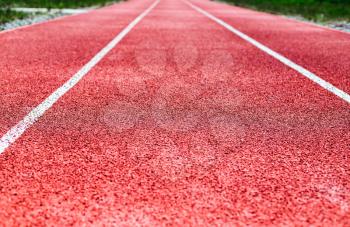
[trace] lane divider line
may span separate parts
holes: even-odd
[[[348,103],[350,103],[350,95],[336,87],[335,86],[319,77],[315,74],[311,72],[287,58],[276,52],[245,34],[238,30],[233,27],[222,20],[216,17],[204,10],[200,8],[185,0],[183,1],[196,11],[211,19],[212,20],[246,41],[250,43],[259,49],[278,60],[284,64],[298,72],[317,84],[332,93],[339,97]]]
[[[0,138],[0,154],[2,153],[13,143],[32,125],[65,94],[79,82],[86,74],[108,54],[130,31],[160,2],[160,0],[156,0],[153,4],[137,17],[126,27],[110,42],[101,50],[87,63],[75,74],[66,82],[49,96],[41,103],[37,106],[20,121],[14,126],[4,135]]]

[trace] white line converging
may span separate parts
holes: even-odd
[[[216,17],[202,9],[185,0],[184,1],[185,3],[198,12],[204,15],[217,23],[241,38],[246,41],[250,43],[259,49],[273,57],[289,67],[293,69],[306,77],[322,87],[327,90],[336,95],[350,104],[350,95],[343,91],[326,81],[299,65],[295,63],[289,59],[276,52],[245,34],[238,30],[233,27],[222,20]]]
[[[33,124],[65,94],[79,82],[86,74],[108,54],[129,32],[160,2],[160,0],[156,0],[153,4],[137,17],[126,27],[109,43],[75,74],[71,78],[55,91],[41,103],[36,107],[19,122],[9,130],[6,134],[1,137],[0,142],[0,154],[2,153],[13,143]]]

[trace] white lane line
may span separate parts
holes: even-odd
[[[216,17],[202,9],[185,0],[184,1],[185,3],[198,12],[204,15],[217,23],[241,38],[250,43],[259,49],[273,57],[303,75],[319,85],[325,89],[336,95],[350,104],[350,95],[343,91],[326,81],[322,79],[315,74],[311,72],[278,53],[270,49],[266,46],[262,44],[245,34],[234,28],[220,19]]]
[[[40,104],[36,107],[27,115],[4,135],[2,137],[0,140],[0,154],[2,153],[13,143],[33,124],[49,109],[66,93],[78,83],[86,74],[108,54],[129,32],[160,2],[160,0],[156,0],[152,5],[136,18],[126,27],[109,43],[75,74],[71,78],[55,91]]]

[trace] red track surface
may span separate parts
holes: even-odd
[[[350,132],[350,113],[349,104],[200,14],[181,1],[163,0],[78,84],[64,96],[0,156],[0,220],[3,225],[115,225],[124,226],[147,225],[297,225],[350,225]],[[0,34],[1,111],[0,129],[3,134],[77,71],[139,14],[153,2],[131,0],[126,2],[89,13],[5,33]],[[306,68],[345,91],[350,91],[349,68],[350,35],[273,16],[206,1],[192,1],[197,5],[234,26],[255,39]]]

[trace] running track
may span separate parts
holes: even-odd
[[[0,134],[0,221],[2,226],[91,226],[150,226],[169,225],[190,226],[281,225],[350,226],[350,110],[348,95],[350,91],[350,35],[345,33],[262,13],[204,0],[183,1],[179,0],[130,0],[125,2],[83,14],[68,17],[11,31],[0,33]],[[313,73],[322,82],[314,82],[303,74]],[[237,30],[245,35],[248,40],[237,35]],[[296,72],[295,66],[302,67],[303,72]],[[281,55],[290,62],[281,63]],[[249,39],[257,41],[260,48]]]

